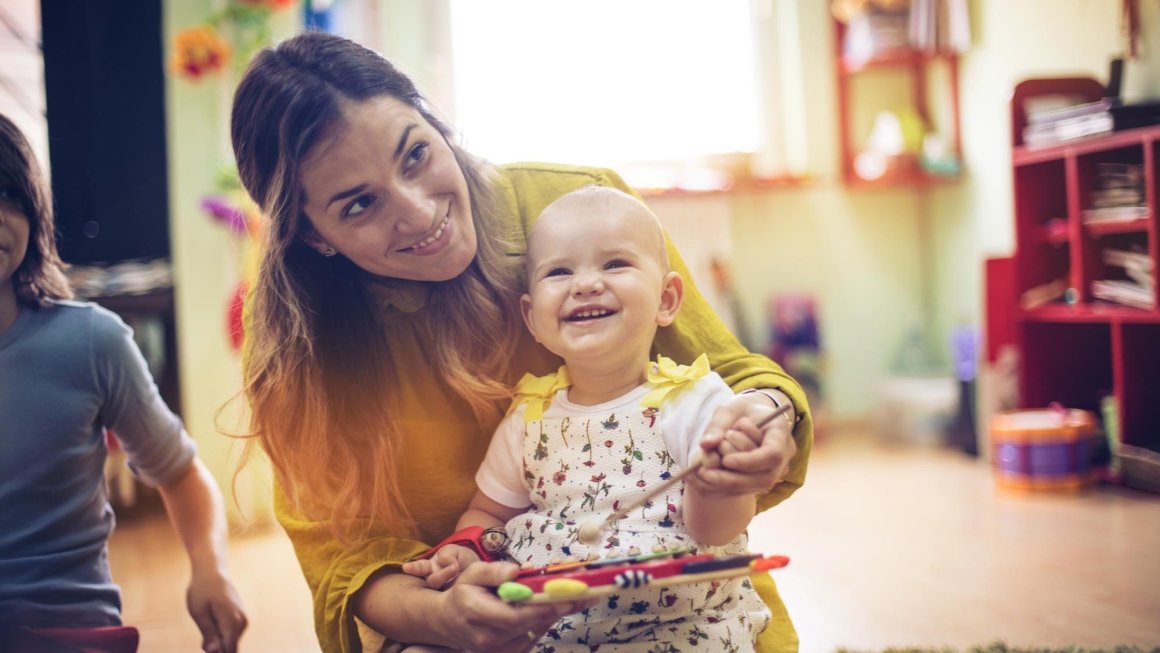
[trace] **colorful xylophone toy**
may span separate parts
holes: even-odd
[[[604,596],[623,590],[641,587],[654,583],[670,586],[711,581],[746,576],[786,566],[790,558],[781,555],[765,556],[754,554],[723,556],[696,553],[690,548],[663,551],[588,561],[573,561],[522,570],[516,580],[503,583],[497,589],[498,595],[507,602],[534,604],[579,600]]]

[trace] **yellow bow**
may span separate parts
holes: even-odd
[[[526,372],[517,385],[513,408],[522,404],[528,404],[523,417],[526,422],[541,419],[558,390],[569,387],[571,383],[566,367],[561,366],[556,373],[538,377]]]
[[[661,404],[672,391],[680,389],[702,377],[711,371],[706,353],[701,355],[691,365],[687,366],[677,364],[669,358],[659,355],[656,363],[650,363],[647,372],[647,379],[652,388],[641,401],[641,406],[651,408],[658,408]]]

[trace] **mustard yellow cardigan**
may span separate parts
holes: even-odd
[[[407,508],[420,519],[421,540],[393,536],[390,525],[377,525],[370,539],[355,546],[344,546],[333,538],[328,521],[311,521],[296,513],[280,492],[276,496],[276,515],[292,542],[313,597],[316,632],[323,651],[349,653],[361,650],[350,600],[379,569],[395,567],[449,535],[475,490],[474,474],[487,448],[495,424],[480,425],[469,410],[433,372],[423,353],[429,350],[423,312],[427,294],[422,284],[368,285],[377,303],[395,369],[383,371],[403,391],[404,401],[400,418],[406,457],[398,462]],[[681,257],[669,243],[670,264],[686,279],[686,298],[675,324],[660,330],[655,343],[655,351],[678,361],[691,361],[706,352],[714,369],[736,391],[757,387],[779,388],[793,400],[798,418],[794,436],[799,449],[785,481],[757,501],[762,511],[789,497],[804,482],[812,441],[812,423],[804,391],[769,358],[746,351],[718,318],[695,287]],[[578,187],[596,184],[634,192],[611,170],[544,164],[518,164],[500,167],[500,191],[508,207],[508,213],[524,227],[523,234],[549,202]],[[797,651],[798,639],[771,577],[763,574],[752,581],[774,614],[771,626],[760,636],[758,650],[762,653]],[[544,374],[557,369],[561,361],[542,349],[526,332],[515,356],[515,379],[525,372]]]

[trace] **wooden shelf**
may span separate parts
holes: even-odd
[[[887,68],[895,68],[905,66],[924,65],[931,61],[952,61],[958,57],[955,53],[946,51],[924,52],[907,48],[880,53],[865,61],[855,61],[844,57],[839,59],[841,73],[849,75],[868,70]]]
[[[1028,311],[1023,311],[1018,314],[1018,320],[1030,322],[1057,323],[1075,322],[1080,323],[1129,323],[1160,324],[1160,311],[1139,309],[1111,303],[1094,303],[1071,305],[1061,303],[1045,305]]]
[[[1083,227],[1087,233],[1097,237],[1104,235],[1139,233],[1146,233],[1152,220],[1151,216],[1131,220],[1084,223]]]
[[[837,88],[838,128],[842,174],[844,184],[853,189],[870,189],[900,187],[927,187],[956,182],[962,174],[948,175],[925,171],[914,164],[901,170],[889,171],[880,178],[871,180],[863,179],[855,173],[854,163],[860,144],[868,135],[852,133],[852,123],[857,107],[865,103],[854,96],[851,79],[861,73],[874,70],[895,70],[907,75],[910,87],[909,98],[892,103],[896,106],[900,103],[913,109],[927,130],[939,133],[948,139],[948,149],[958,165],[962,163],[961,135],[959,114],[958,57],[954,52],[944,51],[925,52],[909,48],[896,48],[880,52],[866,60],[851,60],[842,54],[847,26],[835,19],[831,19],[834,27],[835,74]],[[928,69],[932,64],[943,65],[947,68],[946,92],[949,96],[950,113],[944,125],[935,125],[927,92]]]

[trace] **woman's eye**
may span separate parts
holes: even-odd
[[[345,218],[358,216],[367,210],[373,203],[375,198],[371,195],[360,195],[347,206],[343,213],[343,217]]]
[[[412,147],[407,156],[406,163],[407,167],[412,167],[421,163],[426,159],[429,151],[429,144],[425,142],[418,142]]]

